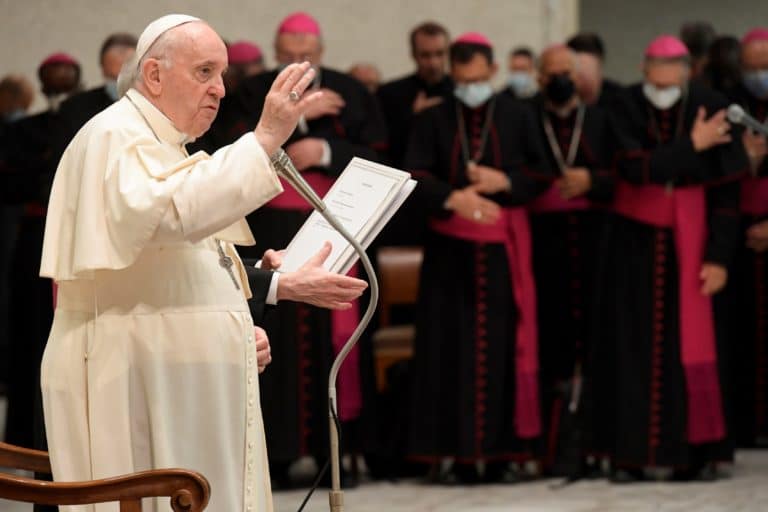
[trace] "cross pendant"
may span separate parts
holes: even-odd
[[[225,254],[222,246],[220,241],[217,241],[218,252],[219,258],[219,265],[227,271],[236,289],[240,291],[240,287],[234,274],[233,268],[234,264],[232,258]]]

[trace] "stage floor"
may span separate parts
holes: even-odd
[[[559,490],[550,489],[556,480],[509,485],[492,485],[469,487],[448,487],[424,485],[418,481],[406,481],[398,483],[363,483],[359,488],[345,492],[346,512],[529,512],[749,512],[768,511],[768,450],[738,451],[732,478],[712,483],[673,484],[665,483],[647,483],[628,485],[612,485],[604,481],[583,481]],[[304,496],[305,490],[274,493],[275,512],[295,512]],[[321,489],[314,495],[305,512],[323,512],[328,510],[327,491]],[[32,512],[32,506],[0,500],[0,512]],[[0,433],[4,424],[5,402],[0,396]]]

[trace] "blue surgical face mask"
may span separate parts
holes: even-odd
[[[461,84],[457,84],[454,90],[455,97],[461,101],[465,105],[470,108],[476,108],[484,104],[493,96],[494,92],[493,88],[489,82],[476,82],[478,83]]]
[[[18,108],[13,110],[5,115],[4,120],[7,123],[11,123],[23,118],[26,116],[26,111],[20,108]]]
[[[743,74],[743,83],[752,95],[759,99],[763,99],[768,98],[768,69],[746,72]]]
[[[117,81],[115,80],[107,80],[105,83],[104,88],[107,95],[111,98],[113,102],[119,100]]]
[[[535,92],[536,89],[532,74],[522,71],[513,71],[509,73],[507,80],[507,84],[518,97],[525,98],[532,96]]]

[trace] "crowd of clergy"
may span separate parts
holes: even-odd
[[[317,73],[311,88],[323,92],[285,145],[286,153],[322,195],[355,155],[408,171],[419,183],[412,196],[369,250],[373,259],[382,246],[420,247],[423,251],[417,304],[401,316],[415,324],[413,357],[390,367],[386,389],[375,386],[373,324],[341,369],[339,410],[345,458],[344,486],[356,486],[360,479],[417,477],[445,485],[516,482],[542,477],[607,478],[619,484],[656,478],[711,481],[728,476],[736,448],[768,446],[768,150],[766,136],[727,121],[726,110],[734,102],[760,122],[768,121],[768,28],[745,27],[744,34],[720,35],[707,23],[686,23],[678,35],[659,35],[637,51],[638,83],[624,85],[602,75],[607,51],[597,33],[580,33],[536,52],[527,47],[496,49],[482,33],[451,34],[437,22],[422,22],[409,35],[414,72],[383,84],[375,63],[361,63],[344,72],[325,65],[323,30],[311,15],[297,12],[284,19],[274,34],[275,69],[266,69],[262,49],[248,41],[228,42],[227,92],[211,129],[187,147],[212,153],[254,128],[277,72],[289,63],[309,61]],[[61,155],[76,133],[92,117],[118,100],[117,75],[138,44],[135,36],[123,32],[106,38],[98,54],[105,84],[83,91],[80,62],[68,53],[54,53],[40,63],[36,79],[49,108],[28,116],[36,88],[25,76],[7,75],[0,83],[0,193],[2,200],[0,243],[2,380],[9,405],[5,440],[16,445],[46,448],[39,383],[41,360],[54,314],[51,280],[39,277],[48,197]],[[366,302],[366,296],[350,311],[331,311],[287,300],[267,308],[261,325],[269,335],[273,361],[260,376],[261,402],[272,486],[285,489],[306,484],[292,469],[301,458],[312,457],[321,467],[329,455],[326,375]],[[307,217],[311,208],[288,191],[246,217],[257,245],[238,249],[242,257],[259,259],[267,249],[285,248]]]

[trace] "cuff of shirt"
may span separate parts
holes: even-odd
[[[330,167],[332,159],[332,155],[330,145],[327,140],[323,140],[323,150],[321,159],[320,164],[321,167]]]
[[[266,304],[274,306],[278,304],[278,300],[277,295],[280,275],[279,272],[273,272],[269,288],[266,299]]]
[[[271,279],[270,284],[266,298],[266,304],[274,306],[278,304],[277,294],[279,282],[279,272],[273,272]],[[254,266],[257,268],[261,268],[262,262],[264,260],[258,260]]]

